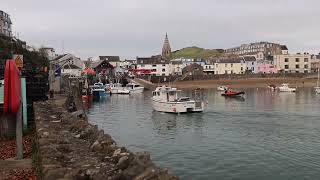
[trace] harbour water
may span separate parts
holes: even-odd
[[[150,98],[152,93],[146,90],[143,94],[127,95],[113,95],[99,102],[93,103],[89,110],[88,115],[90,122],[97,125],[116,140],[119,145],[127,147],[130,151],[149,151],[153,160],[158,166],[167,167],[175,174],[184,179],[278,179],[319,179],[320,175],[320,95],[316,95],[311,88],[300,88],[297,93],[285,93],[273,92],[268,89],[245,89],[245,99],[232,99],[221,97],[220,93],[213,90],[205,91],[207,103],[206,111],[202,113],[177,115],[155,112],[152,109]]]

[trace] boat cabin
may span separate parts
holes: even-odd
[[[132,83],[129,83],[125,86],[129,89],[137,89],[135,88],[140,87],[140,85]]]
[[[190,101],[190,98],[187,97],[178,99],[178,92],[181,92],[181,90],[177,90],[176,88],[166,87],[167,86],[163,86],[161,87],[157,87],[155,91],[152,92],[153,98],[159,100],[160,102],[160,100],[168,102],[172,102],[180,100],[183,101]]]

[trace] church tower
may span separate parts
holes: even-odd
[[[166,34],[162,50],[162,57],[165,58],[171,55],[171,49],[168,38],[167,33]]]

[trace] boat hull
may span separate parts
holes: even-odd
[[[294,88],[283,88],[279,87],[279,91],[282,92],[296,92],[296,89]]]
[[[122,87],[120,88],[112,88],[111,91],[112,94],[130,94],[130,91]]]
[[[221,94],[222,96],[229,97],[241,97],[246,93],[242,92],[238,92],[236,93],[232,93],[228,94],[226,93]]]
[[[201,112],[204,110],[204,106],[203,102],[164,102],[159,101],[155,100],[152,99],[152,103],[153,107],[154,110],[159,112],[174,113],[186,113],[197,112]]]
[[[138,88],[130,89],[130,93],[132,94],[141,93],[144,91],[144,87],[136,87]]]
[[[106,96],[106,92],[104,91],[92,91],[92,95],[95,97],[102,98],[100,97],[105,97]]]

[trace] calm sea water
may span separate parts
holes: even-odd
[[[205,91],[205,95],[208,102],[206,111],[202,113],[178,115],[154,112],[151,106],[151,92],[147,91],[143,94],[129,95],[113,95],[102,101],[93,103],[88,114],[89,120],[113,136],[120,146],[124,146],[133,151],[149,151],[154,161],[158,166],[167,167],[175,174],[184,179],[241,179],[245,180],[252,179],[320,179],[320,95],[316,95],[311,88],[299,89],[298,93],[284,93],[272,92],[267,89],[245,89],[245,99],[226,99],[214,90]]]

